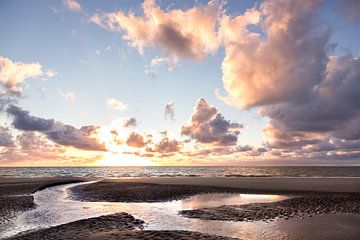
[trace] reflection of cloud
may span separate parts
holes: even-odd
[[[113,108],[111,109],[122,111],[120,110],[125,110],[127,107],[128,106],[123,103],[113,98],[112,99],[108,99],[107,102],[108,107]]]

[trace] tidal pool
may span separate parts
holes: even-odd
[[[283,220],[275,220],[274,222],[268,223],[262,221],[248,222],[238,222],[206,220],[186,218],[178,214],[179,211],[208,207],[215,207],[225,205],[236,205],[252,203],[261,203],[278,201],[288,197],[280,195],[242,194],[205,194],[197,195],[181,200],[177,200],[165,202],[143,203],[96,202],[84,202],[71,199],[71,188],[83,184],[90,184],[88,183],[76,183],[51,187],[35,193],[34,196],[34,201],[37,206],[35,209],[27,211],[18,216],[13,223],[0,232],[0,237],[8,237],[24,231],[50,227],[83,219],[121,212],[126,212],[146,222],[145,229],[152,230],[188,230],[217,235],[241,238],[242,239],[295,239],[292,234],[288,232],[289,229]]]

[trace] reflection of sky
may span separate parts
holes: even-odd
[[[0,51],[2,55],[15,61],[32,62],[40,62],[45,68],[56,70],[60,74],[49,81],[38,83],[32,80],[28,87],[26,99],[21,100],[21,105],[26,109],[30,110],[33,115],[48,118],[53,118],[66,123],[77,126],[92,124],[109,125],[116,117],[135,116],[140,120],[140,129],[168,130],[174,134],[179,134],[178,127],[191,116],[193,106],[199,97],[204,97],[211,103],[220,108],[226,117],[237,122],[244,122],[247,126],[239,137],[239,141],[252,145],[260,145],[262,141],[262,130],[267,120],[257,116],[254,111],[238,111],[226,105],[215,97],[213,93],[214,89],[219,89],[223,92],[220,67],[224,51],[220,49],[216,55],[210,56],[204,62],[182,61],[181,66],[173,73],[159,68],[158,79],[154,80],[145,74],[144,67],[154,57],[163,54],[147,48],[145,56],[140,56],[135,49],[128,48],[126,41],[121,40],[121,35],[108,32],[88,22],[88,17],[97,11],[130,10],[139,13],[141,1],[80,1],[84,13],[76,13],[66,10],[60,1],[43,0],[39,1],[0,1]],[[358,23],[349,23],[340,11],[335,11],[337,1],[325,1],[319,12],[322,20],[333,30],[331,42],[338,44],[337,54],[346,51],[359,55],[360,47],[357,42],[360,31]],[[226,10],[230,14],[239,14],[259,1],[239,1],[230,0]],[[163,121],[163,105],[172,100],[176,107],[176,122]],[[105,103],[107,98],[116,98],[128,105],[128,111],[118,112],[108,109]],[[66,102],[58,93],[58,89],[75,92],[77,99],[72,103]],[[175,1],[173,8],[193,6],[194,1]],[[40,94],[39,85],[46,88],[45,95]],[[168,7],[168,1],[159,1],[163,8]],[[111,51],[107,50],[110,45]]]
[[[178,214],[179,211],[193,209],[203,207],[215,207],[223,205],[242,204],[257,202],[269,202],[284,199],[284,196],[272,195],[232,194],[207,194],[194,196],[190,198],[176,201],[156,203],[121,203],[99,202],[86,202],[74,201],[67,198],[67,186],[72,186],[78,184],[71,184],[66,186],[58,186],[49,188],[39,192],[35,193],[35,203],[39,206],[35,209],[24,213],[17,219],[14,226],[7,227],[3,234],[15,233],[21,231],[57,225],[86,218],[115,213],[120,212],[126,212],[147,222],[146,229],[153,230],[190,230],[219,235],[239,237],[245,235],[253,236],[264,226],[265,222],[253,222],[251,223],[243,222],[214,221],[185,218]]]

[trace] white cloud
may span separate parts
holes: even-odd
[[[64,0],[63,2],[64,6],[70,10],[75,12],[79,12],[81,11],[81,7],[79,3],[75,0]]]
[[[67,101],[74,101],[75,99],[75,95],[74,93],[69,91],[70,92],[63,92],[62,90],[58,89],[58,93]]]
[[[0,55],[0,83],[7,92],[13,94],[21,94],[23,90],[21,86],[25,81],[26,79],[33,78],[39,78],[43,77],[47,78],[55,76],[56,72],[52,70],[49,70],[45,72],[42,71],[42,66],[38,63],[32,63],[14,62],[7,58]]]
[[[107,103],[108,107],[112,108],[112,109],[121,111],[127,109],[127,105],[113,98],[109,99],[108,98]]]

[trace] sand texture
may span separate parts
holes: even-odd
[[[291,194],[315,192],[360,192],[360,178],[298,178],[276,177],[218,177],[214,178],[208,177],[144,177],[142,178],[128,178],[105,180],[108,182],[116,182],[149,183],[157,184],[178,185],[205,186],[228,188],[232,189],[235,188],[244,193],[250,193]]]
[[[204,208],[192,210],[185,210],[181,212],[182,215],[191,218],[197,218],[209,220],[238,221],[256,221],[261,220],[266,221],[270,221],[276,218],[281,218],[286,220],[290,218],[296,218],[311,217],[315,215],[342,213],[353,213],[360,214],[360,194],[353,193],[345,194],[323,193],[321,194],[315,194],[292,198],[272,203],[260,203],[241,205],[236,205],[224,206],[213,208]]]
[[[230,238],[209,235],[196,232],[186,231],[144,231],[142,230],[144,222],[126,213],[119,213],[110,215],[76,221],[71,223],[65,224],[50,228],[21,234],[6,240],[31,240],[35,239],[44,240],[80,240],[84,239],[101,240],[111,239],[128,240],[144,239],[153,240],[171,240],[175,239],[182,240],[194,240],[198,239],[203,240],[207,239],[210,240],[230,240]]]
[[[78,186],[72,188],[72,193],[77,200],[92,201],[125,202],[152,202],[167,201],[185,198],[192,195],[207,193],[222,193],[239,192],[239,189],[235,188],[227,188],[207,186],[181,185],[158,184],[148,183],[126,182],[119,182],[112,180],[105,180],[94,183]]]

